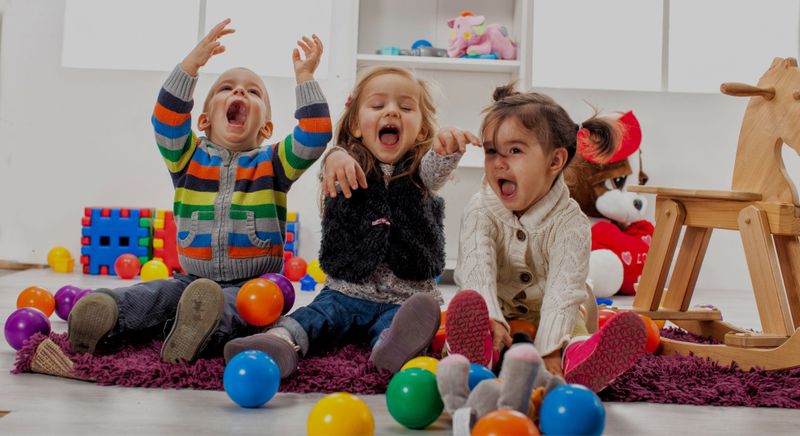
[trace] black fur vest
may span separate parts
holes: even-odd
[[[368,188],[354,190],[351,198],[347,199],[342,195],[325,199],[322,223],[322,237],[319,259],[322,269],[333,278],[358,283],[367,278],[384,261],[394,274],[401,279],[420,281],[434,278],[443,271],[445,261],[443,220],[444,214],[444,201],[431,193],[425,195],[423,190],[412,182],[411,177],[404,177],[391,181],[387,187],[381,174],[372,174],[367,176]],[[399,164],[395,171],[402,172],[407,164]]]

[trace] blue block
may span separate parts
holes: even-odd
[[[289,251],[293,253],[295,252],[294,247],[295,246],[294,242],[289,242],[284,244],[284,249],[285,251]]]
[[[121,208],[112,208],[108,217],[101,217],[101,208],[92,208],[91,213],[91,225],[82,228],[82,236],[90,238],[90,244],[81,247],[81,256],[88,256],[89,262],[89,274],[100,274],[100,266],[107,266],[109,275],[115,275],[114,263],[121,254],[132,254],[140,258],[149,258],[149,245],[141,246],[141,238],[150,238],[150,228],[140,226],[140,210],[130,208],[128,217],[121,217]],[[127,245],[120,245],[127,241]]]

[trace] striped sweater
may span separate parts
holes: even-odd
[[[197,80],[177,66],[160,90],[152,118],[158,148],[170,172],[175,189],[174,211],[177,227],[178,250],[181,264],[188,273],[218,281],[240,280],[280,270],[282,266],[285,237],[287,194],[293,182],[320,157],[332,135],[328,105],[316,81],[304,82],[296,87],[297,109],[295,113],[298,123],[292,134],[279,143],[243,152],[233,152],[212,143],[205,137],[198,138],[191,128],[192,95]]]

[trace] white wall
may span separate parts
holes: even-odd
[[[80,219],[84,206],[171,207],[172,191],[169,176],[154,145],[149,119],[158,89],[167,73],[64,69],[60,65],[63,0],[20,0],[11,2],[3,18],[0,54],[0,200],[0,258],[43,263],[50,247],[64,244],[76,257],[79,252]],[[738,132],[746,100],[719,95],[543,89],[565,106],[577,121],[591,112],[582,99],[608,111],[634,109],[642,123],[645,169],[651,178],[651,185],[728,189]],[[736,233],[719,231],[712,239],[698,285],[705,288],[744,289],[750,285],[740,241]],[[313,200],[318,192],[315,167],[292,188],[288,209],[300,211],[302,223],[302,257],[315,259],[319,234],[318,208]],[[481,169],[460,168],[443,192],[448,204],[446,227],[449,264],[456,255],[461,210],[480,184]],[[290,132],[294,101],[292,80],[267,79],[278,134]],[[333,118],[337,118],[353,78],[341,67],[322,84],[331,105]],[[336,31],[327,49],[333,63],[348,61],[350,55],[343,48],[356,46],[354,34]],[[215,76],[202,76],[195,96],[201,101]],[[789,174],[798,174],[800,160],[787,154]],[[488,98],[491,90],[466,89],[462,92],[485,92]],[[350,29],[353,25],[337,25],[336,29]]]

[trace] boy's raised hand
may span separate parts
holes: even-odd
[[[458,151],[462,153],[466,153],[466,144],[471,143],[477,146],[481,145],[480,139],[470,132],[454,128],[443,128],[438,132],[434,138],[432,147],[435,152],[440,155],[448,155]]]
[[[366,177],[363,170],[356,160],[343,150],[339,150],[329,154],[324,162],[324,171],[321,185],[322,185],[323,196],[329,196],[333,198],[337,197],[337,190],[336,186],[337,182],[344,196],[349,199],[352,195],[352,190],[368,187]]]
[[[320,62],[323,51],[323,45],[318,36],[314,34],[311,39],[305,36],[300,40],[296,41],[298,45],[303,51],[305,59],[302,59],[298,48],[293,49],[293,60],[297,83],[299,84],[313,79],[313,75]]]
[[[210,58],[225,51],[225,46],[218,41],[222,36],[234,33],[235,29],[225,28],[232,21],[229,19],[225,19],[212,28],[209,32],[186,57],[181,63],[181,68],[187,73],[193,76],[197,76],[199,69],[207,63]]]

